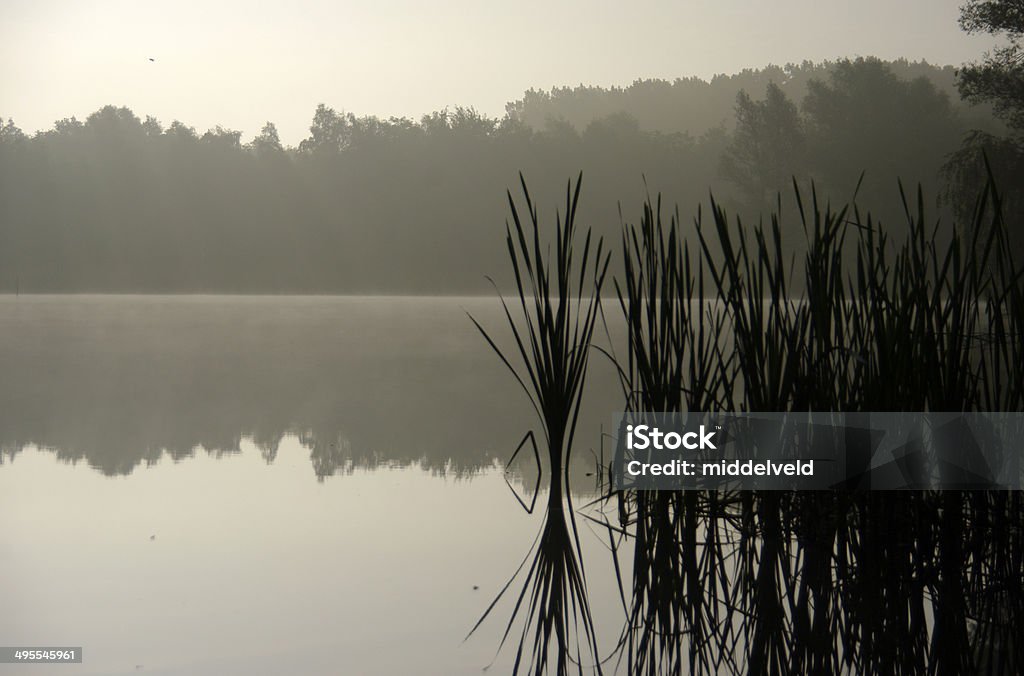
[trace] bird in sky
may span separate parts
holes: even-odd
[[[150,57],[148,60],[151,62],[155,62],[155,58]]]

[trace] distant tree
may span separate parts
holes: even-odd
[[[538,138],[549,148],[558,148],[561,155],[576,151],[581,141],[581,135],[571,123],[563,118],[552,117],[547,119],[543,128],[538,134]]]
[[[12,119],[8,118],[6,124],[0,116],[0,144],[5,144],[12,143],[24,140],[26,136],[22,130],[15,125]]]
[[[201,138],[202,141],[212,146],[227,150],[237,150],[241,148],[241,132],[227,129],[219,125],[207,131]]]
[[[310,129],[311,136],[300,143],[299,150],[317,155],[330,154],[336,154],[346,149],[350,145],[352,134],[352,128],[355,122],[353,115],[338,112],[324,104],[319,104],[316,109]]]
[[[1021,187],[1024,182],[1024,145],[1019,138],[1000,136],[980,131],[975,131],[967,135],[961,148],[951,155],[942,168],[947,183],[944,194],[946,200],[954,209],[962,222],[967,222],[972,218],[976,200],[981,194],[988,179],[989,170],[993,174],[1001,197],[1004,215],[1018,220],[1024,209],[1024,191]]]
[[[500,136],[525,139],[530,137],[533,131],[529,126],[520,120],[511,116],[507,115],[498,121],[496,131]]]
[[[1009,44],[997,47],[985,54],[982,62],[966,64],[958,73],[958,85],[961,96],[967,101],[991,103],[996,114],[1003,119],[1018,133],[1024,132],[1024,0],[970,0],[961,7],[960,25],[967,33],[987,33],[991,35],[1001,35],[1009,39]]]
[[[79,133],[84,126],[82,122],[73,116],[69,118],[62,118],[54,123],[53,133],[58,136],[73,136]]]
[[[0,127],[0,269],[19,268],[24,287],[51,291],[84,290],[359,292],[488,292],[484,276],[502,265],[491,226],[503,222],[501,195],[522,170],[532,183],[554,186],[553,193],[538,192],[538,204],[556,200],[564,178],[584,169],[589,193],[581,214],[599,235],[618,235],[618,203],[628,210],[645,189],[685,208],[706,198],[709,186],[728,209],[737,207],[734,194],[715,185],[722,156],[728,147],[736,168],[744,167],[752,201],[807,171],[800,157],[809,156],[836,171],[867,158],[899,158],[914,176],[934,171],[948,141],[949,102],[928,83],[914,83],[905,77],[936,69],[911,63],[901,70],[851,63],[820,67],[771,68],[714,81],[644,81],[623,89],[575,88],[555,94],[550,107],[496,120],[469,108],[450,108],[418,119],[362,117],[318,105],[300,153],[281,152],[277,130],[269,123],[242,147],[239,132],[219,127],[198,136],[194,128],[175,120],[161,131],[157,121],[111,105],[81,121],[70,117],[27,139],[9,121]],[[814,74],[832,75],[802,119],[793,106]],[[770,80],[779,84],[760,101],[742,98],[739,129],[732,123],[737,91],[764,93]],[[699,133],[686,134],[690,120],[702,120]],[[952,148],[962,135],[954,128]]]
[[[802,173],[804,166],[804,137],[803,126],[797,107],[775,83],[769,83],[764,101],[755,101],[744,91],[740,90],[736,100],[736,129],[720,163],[720,173],[739,188],[752,208],[761,208],[774,192],[780,190],[794,174]]]
[[[840,62],[827,61],[818,63],[806,62],[745,70],[731,75],[717,75],[708,80],[693,77],[670,80],[637,80],[625,87],[598,87],[592,86],[560,87],[545,91],[533,89],[526,91],[520,99],[506,105],[506,115],[536,130],[544,129],[547,119],[564,119],[581,132],[592,121],[617,112],[625,112],[636,118],[645,131],[686,132],[696,137],[723,124],[731,128],[734,124],[734,108],[737,92],[742,89],[756,96],[772,81],[781,86],[792,101],[803,101],[810,79],[826,81]],[[925,77],[939,90],[958,100],[954,67],[898,60],[883,62],[899,79],[906,80]],[[977,124],[983,124],[988,115],[979,111]]]
[[[620,111],[591,121],[586,127],[583,135],[585,139],[590,139],[602,142],[610,138],[633,140],[642,134],[639,122],[636,118],[628,113]]]
[[[280,141],[278,131],[273,123],[268,121],[262,128],[260,132],[249,145],[249,148],[259,157],[271,156],[283,153],[283,147]]]
[[[134,137],[141,137],[144,133],[143,123],[129,108],[107,105],[87,117],[84,124],[85,128],[90,131],[101,141],[123,143]]]
[[[151,138],[155,138],[161,136],[163,132],[162,124],[155,117],[147,115],[143,124],[143,129],[147,136]]]
[[[457,106],[449,117],[451,129],[458,133],[479,138],[490,136],[498,126],[497,120],[482,114],[472,107]]]
[[[811,80],[803,104],[808,130],[809,159],[816,177],[836,195],[852,190],[862,172],[867,176],[863,194],[870,202],[878,203],[891,193],[898,178],[910,187],[918,183],[934,185],[945,157],[960,145],[964,129],[947,95],[922,76],[909,81],[898,77],[888,64],[872,57],[838,62],[827,81]]]
[[[197,140],[197,135],[194,127],[189,126],[175,119],[169,126],[165,132],[165,136],[171,139],[181,142],[189,142]]]
[[[960,25],[967,33],[983,33],[1006,36],[1009,42],[983,55],[983,61],[965,64],[958,72],[958,85],[961,96],[971,103],[990,103],[995,114],[1007,124],[1009,133],[1005,135],[976,130],[967,136],[959,150],[950,156],[943,169],[947,181],[946,197],[963,222],[970,222],[976,199],[981,192],[991,170],[1001,194],[1002,214],[1009,222],[1018,260],[1024,257],[1024,237],[1018,232],[1024,213],[1024,0],[970,0],[961,7]]]

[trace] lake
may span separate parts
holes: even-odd
[[[540,510],[528,516],[503,479],[504,460],[535,421],[525,395],[469,320],[467,311],[507,342],[503,313],[496,298],[144,296],[0,296],[0,569],[0,643],[7,645],[74,645],[83,647],[84,663],[58,667],[61,674],[477,674],[494,661],[493,672],[507,673],[515,645],[493,660],[512,605],[505,599],[474,636],[465,636],[527,554],[541,526]],[[585,497],[602,430],[622,404],[621,389],[609,361],[595,351],[575,453],[574,482]],[[587,578],[601,646],[612,647],[625,620],[606,534],[581,523]],[[512,486],[529,498],[537,468],[524,453],[512,469]],[[37,667],[2,666],[0,673],[41,673]]]

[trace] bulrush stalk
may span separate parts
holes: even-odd
[[[793,184],[798,222],[785,219],[780,209],[753,226],[732,218],[711,198],[710,219],[700,212],[688,233],[676,215],[664,219],[660,202],[647,198],[640,223],[622,227],[623,275],[614,281],[628,339],[624,350],[608,350],[620,376],[626,410],[669,413],[758,411],[832,412],[850,419],[871,411],[952,412],[1021,411],[1024,404],[1024,279],[1009,246],[998,194],[991,177],[969,224],[930,223],[922,190],[903,195],[904,221],[894,228],[853,206],[837,208]],[[870,458],[847,456],[847,491],[626,491],[607,482],[599,502],[616,506],[615,517],[605,519],[625,609],[625,625],[616,649],[617,666],[630,674],[900,674],[1021,673],[1024,651],[1017,624],[1024,615],[1024,504],[1018,492],[947,490],[870,491]],[[566,196],[565,223],[557,223],[553,259],[542,241],[535,209],[523,185],[528,217],[524,221],[514,201],[506,239],[520,299],[515,313],[504,305],[518,353],[508,357],[483,333],[530,397],[542,426],[551,470],[544,527],[535,548],[522,564],[526,579],[505,634],[523,617],[516,663],[535,673],[600,670],[567,474],[599,295],[609,260],[599,244],[592,260],[588,234],[578,269],[572,256],[579,183]]]
[[[568,674],[586,669],[601,673],[601,668],[588,598],[576,521],[569,489],[569,465],[590,352],[591,341],[600,309],[600,294],[610,260],[600,238],[593,248],[589,229],[578,251],[576,216],[583,175],[567,187],[564,213],[556,217],[553,256],[525,182],[520,175],[526,210],[525,219],[509,191],[508,197],[513,223],[506,223],[506,243],[514,274],[518,301],[515,311],[501,299],[518,354],[506,355],[478,322],[474,323],[530,398],[543,432],[550,474],[543,527],[533,551],[477,623],[478,627],[525,567],[524,581],[502,640],[504,646],[518,618],[523,617],[513,672]]]

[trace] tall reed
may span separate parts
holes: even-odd
[[[825,411],[855,417],[869,411],[1020,411],[1024,405],[1024,279],[1011,253],[992,176],[969,223],[958,227],[930,222],[921,189],[910,198],[900,186],[906,219],[892,228],[853,205],[834,208],[812,188],[805,194],[794,181],[796,222],[777,210],[761,223],[743,224],[712,199],[708,218],[699,211],[691,230],[648,197],[639,225],[623,225],[623,275],[614,281],[628,339],[622,354],[609,351],[618,368],[627,410],[676,413],[731,411]],[[1024,504],[1019,493],[963,490],[866,491],[874,481],[870,458],[847,458],[848,490],[828,492],[627,491],[610,484],[599,502],[616,509],[605,523],[620,576],[626,619],[617,649],[619,664],[629,674],[744,673],[845,673],[902,674],[1019,673],[1024,667],[1024,643],[1017,637],[1019,617],[1024,617]],[[495,602],[525,573],[502,644],[522,618],[514,671],[601,671],[567,474],[607,257],[599,241],[593,259],[588,233],[577,273],[572,255],[580,183],[566,193],[565,221],[556,222],[554,257],[542,243],[536,210],[523,183],[527,220],[509,194],[513,223],[506,232],[519,300],[515,315],[502,300],[515,343],[511,358],[476,324],[531,399],[542,426],[551,473],[544,525],[536,545]]]
[[[627,356],[619,361],[627,405],[638,411],[976,411],[1021,410],[1022,307],[1020,274],[1012,258],[991,181],[966,228],[929,225],[920,189],[911,201],[904,194],[905,224],[891,230],[854,206],[834,209],[811,190],[809,204],[794,183],[799,228],[787,226],[780,209],[753,227],[734,221],[712,199],[710,223],[699,212],[691,235],[699,244],[700,258],[690,252],[678,217],[663,225],[660,204],[646,202],[640,227],[625,227],[623,282],[617,286],[629,337]],[[1012,620],[1022,609],[1024,513],[1018,493],[950,491],[858,492],[872,481],[866,458],[850,458],[851,492],[792,492],[608,491],[619,506],[619,527],[631,545],[632,592],[621,650],[629,673],[1012,673],[1023,664],[1021,642],[1012,636]],[[799,265],[788,237],[802,229],[803,258]]]
[[[587,229],[578,260],[573,257],[577,246],[576,214],[582,183],[582,173],[574,186],[567,184],[564,213],[556,217],[553,255],[541,229],[536,208],[521,174],[520,179],[526,210],[524,219],[510,191],[508,197],[513,224],[506,223],[506,243],[516,283],[518,322],[503,297],[502,304],[515,344],[515,351],[507,356],[475,318],[474,323],[528,396],[541,424],[550,473],[543,527],[534,548],[472,630],[476,630],[525,568],[523,582],[502,640],[503,646],[521,616],[522,624],[512,673],[524,670],[539,675],[550,670],[559,675],[575,671],[582,674],[585,667],[602,672],[588,596],[577,525],[570,492],[568,471],[590,354],[591,341],[600,309],[600,293],[608,270],[609,256],[599,238],[592,250],[591,232]]]

